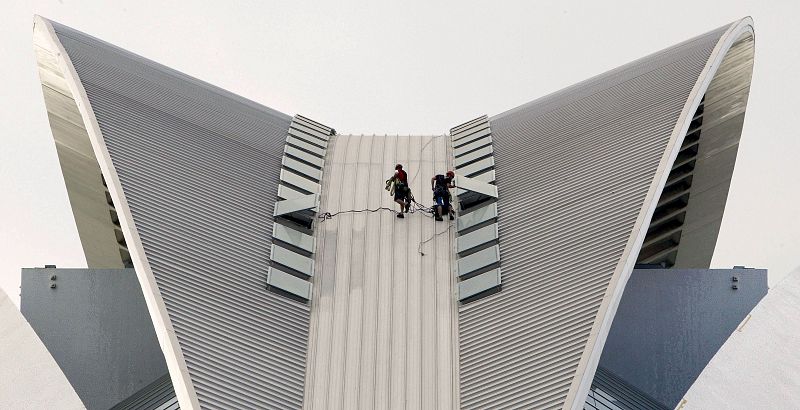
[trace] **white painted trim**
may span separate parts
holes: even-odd
[[[71,91],[85,125],[95,154],[115,205],[123,232],[154,326],[157,337],[165,358],[175,392],[182,409],[200,409],[199,403],[175,332],[167,313],[166,308],[145,253],[129,207],[94,113],[89,100],[71,60],[57,36],[50,21],[36,14],[34,18],[34,30],[44,30],[48,36],[42,36],[51,42],[50,47],[55,52],[57,60]]]
[[[749,16],[739,21],[732,23],[726,32],[721,36],[689,95],[668,143],[627,244],[608,286],[591,331],[563,407],[575,410],[582,410],[596,370],[614,317],[626,284],[631,274],[661,193],[664,188],[672,166],[677,156],[695,111],[699,105],[705,92],[731,46],[746,32],[753,33],[753,21]]]

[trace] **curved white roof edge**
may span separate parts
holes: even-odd
[[[174,389],[182,409],[199,409],[199,403],[178,341],[137,231],[126,199],[122,192],[122,187],[105,143],[98,123],[84,88],[72,63],[69,56],[58,38],[50,21],[38,15],[34,15],[34,31],[42,34],[40,38],[45,40],[50,44],[41,44],[55,52],[58,62],[74,98],[83,121],[96,157],[104,176],[118,214],[120,223],[143,293],[161,348],[164,353]]]
[[[705,93],[731,46],[745,34],[749,33],[754,36],[753,21],[750,16],[731,24],[716,45],[692,90],[678,120],[647,195],[622,256],[612,277],[598,312],[583,354],[576,373],[582,376],[574,378],[563,408],[582,409],[596,370],[615,314],[625,287],[635,265],[654,212],[691,121],[693,114],[700,104]]]

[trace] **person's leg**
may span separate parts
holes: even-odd
[[[454,217],[452,213],[451,205],[449,199],[450,198],[444,198],[444,203],[442,207],[443,211],[446,212],[449,217],[450,220],[454,220]]]
[[[400,206],[400,210],[398,214],[397,215],[398,218],[404,218],[403,212],[404,206],[404,199],[402,195],[403,194],[396,193],[395,196],[395,202]]]
[[[443,199],[441,196],[437,196],[435,199],[437,206],[436,204],[435,208],[437,211],[435,214],[435,220],[440,221],[442,221],[443,203]]]

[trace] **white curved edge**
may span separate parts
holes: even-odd
[[[692,115],[698,107],[705,92],[731,46],[744,34],[749,31],[754,36],[753,21],[751,17],[746,17],[736,22],[732,23],[717,43],[690,93],[676,124],[654,177],[621,258],[610,281],[601,304],[571,385],[563,408],[582,410],[596,370],[614,317],[626,284],[631,274],[661,193],[664,188],[672,166],[677,156],[692,119]]]
[[[90,141],[118,213],[121,227],[135,268],[160,346],[163,352],[177,398],[182,409],[200,409],[199,404],[177,337],[170,320],[163,300],[146,256],[118,177],[87,95],[69,56],[58,38],[50,21],[38,15],[34,15],[34,30],[43,30],[47,35],[43,37],[50,41],[52,50],[57,52],[57,60],[72,93],[89,136]]]

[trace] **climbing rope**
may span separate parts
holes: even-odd
[[[394,213],[399,213],[392,209],[385,207],[377,207],[379,208],[371,209],[349,210],[345,210],[334,212],[336,213],[325,212],[318,215],[318,218],[323,221],[331,219],[336,216],[341,214],[352,213],[374,213],[383,210],[388,211]]]
[[[425,254],[422,250],[422,246],[426,243],[432,240],[436,237],[442,234],[449,232],[455,224],[451,222],[449,223],[448,224],[448,228],[440,232],[434,234],[429,238],[425,240],[420,242],[418,246],[418,252],[423,256],[425,256]]]
[[[379,207],[372,209],[346,210],[338,211],[333,213],[329,212],[319,213],[318,218],[323,222],[341,214],[356,213],[375,213],[381,211],[387,211],[395,214],[399,213],[396,210],[385,207]],[[414,208],[410,208],[410,213],[418,212],[430,218],[433,218],[434,211],[433,207],[425,207],[412,199],[412,203],[414,204]],[[450,231],[454,225],[454,223],[450,222],[447,229],[437,233],[435,233],[430,237],[420,242],[418,246],[418,251],[423,257],[426,254],[422,251],[422,247],[425,243],[429,242],[438,236]]]
[[[436,136],[432,136],[430,140],[424,144],[420,150],[420,158],[425,149],[429,145],[437,138],[445,136],[446,135],[434,135]],[[414,175],[410,181],[408,185],[411,186],[411,185],[415,180],[419,173],[421,167],[418,166]]]

